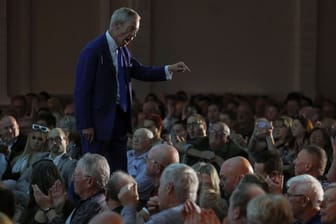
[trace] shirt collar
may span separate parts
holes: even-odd
[[[110,52],[113,53],[111,52],[116,52],[118,48],[118,47],[115,41],[112,37],[108,31],[106,31],[105,35],[106,37]]]

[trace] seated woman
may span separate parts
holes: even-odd
[[[64,187],[61,181],[61,177],[59,171],[57,167],[52,160],[47,159],[43,159],[36,162],[33,166],[32,173],[32,177],[31,181],[30,186],[29,202],[27,208],[24,212],[20,219],[21,223],[47,223],[48,220],[46,216],[47,210],[44,210],[38,206],[35,200],[34,195],[33,186],[37,186],[45,195],[48,195],[52,187]],[[63,210],[57,211],[67,217],[71,211],[72,207],[70,204],[69,206],[65,206]]]
[[[45,155],[40,153],[46,151],[47,147],[46,148],[47,137],[49,130],[47,127],[36,124],[33,124],[30,133],[29,133],[25,147],[22,153],[14,158],[11,164],[11,180],[4,181],[5,185],[12,186],[10,187],[15,187],[15,181],[19,179],[27,169],[34,163]]]
[[[225,201],[221,198],[220,189],[220,181],[219,176],[216,169],[212,164],[203,162],[198,162],[192,166],[198,175],[199,181],[199,185],[197,203],[201,208],[209,208],[213,209],[219,219],[222,220],[227,214],[227,205]]]

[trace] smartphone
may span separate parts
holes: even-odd
[[[269,122],[265,120],[258,120],[257,123],[257,128],[261,128],[259,129],[266,128],[270,128],[271,127]]]

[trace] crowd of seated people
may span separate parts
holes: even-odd
[[[13,223],[111,223],[167,223],[212,223],[336,223],[335,209],[336,155],[336,103],[329,99],[319,98],[313,100],[299,93],[289,93],[282,103],[264,95],[255,97],[230,94],[201,94],[190,96],[182,91],[166,96],[149,93],[143,103],[135,97],[132,112],[133,133],[129,133],[128,169],[111,172],[105,156],[89,153],[82,155],[73,102],[63,104],[62,99],[43,92],[38,94],[29,93],[12,97],[10,105],[0,112],[0,194],[6,197],[11,210],[0,200],[0,216]]]

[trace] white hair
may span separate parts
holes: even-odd
[[[87,175],[91,176],[95,178],[97,182],[97,189],[100,190],[104,189],[109,179],[110,175],[110,168],[108,162],[104,156],[97,154],[86,153],[77,163],[77,167],[80,167],[84,174]]]
[[[153,132],[146,128],[140,128],[138,129],[134,132],[139,132],[137,131],[141,132],[140,131],[144,133],[144,136],[148,138],[149,139],[153,139],[154,137],[154,136]]]
[[[294,187],[298,187],[303,194],[309,197],[314,207],[315,207],[319,208],[320,204],[321,203],[323,199],[324,193],[321,183],[314,177],[308,174],[304,174],[302,175],[294,176],[287,181],[287,186],[288,188],[292,186]]]
[[[182,203],[189,199],[193,201],[196,201],[199,182],[198,179],[196,172],[190,166],[183,164],[179,163],[175,163],[166,167],[163,172],[159,183],[165,185],[169,183],[174,185],[174,187],[176,194],[177,199]]]
[[[130,8],[124,7],[123,7],[114,11],[111,17],[110,23],[110,27],[112,27],[112,24],[118,24],[118,23],[122,24],[130,20],[130,19],[135,17],[139,19],[140,20],[141,18],[139,14],[134,10]]]

